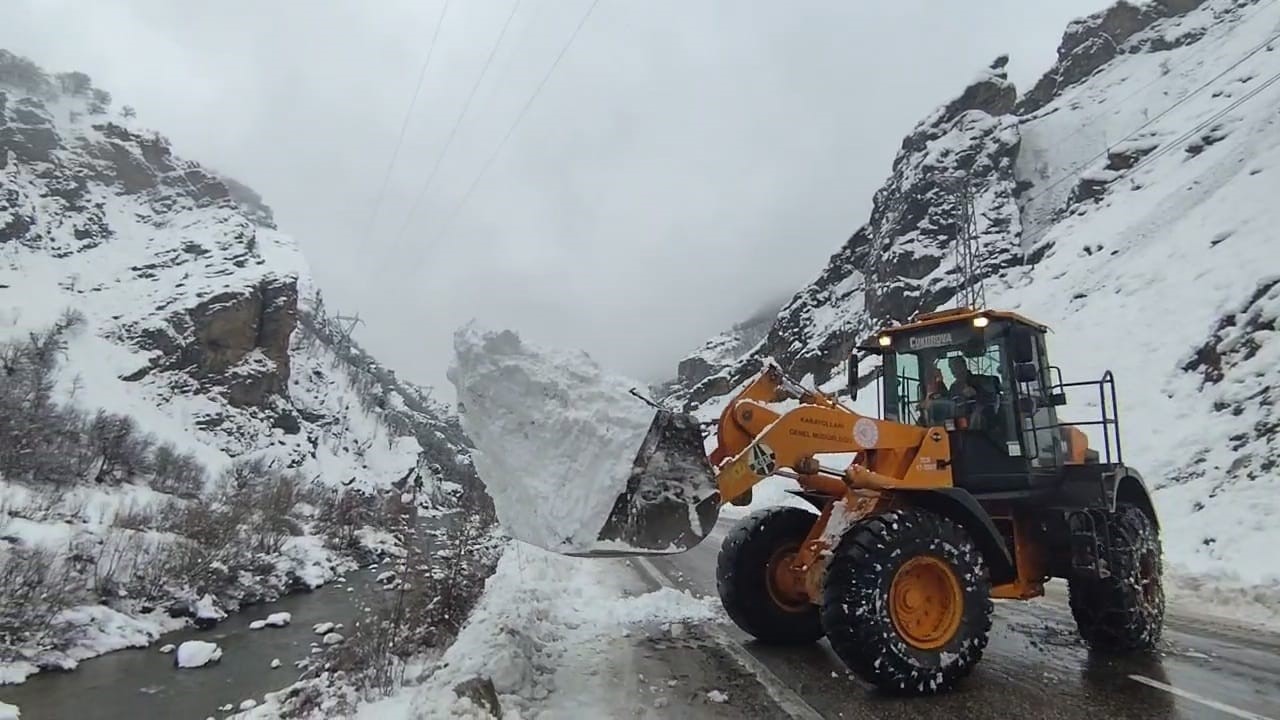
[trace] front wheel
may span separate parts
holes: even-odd
[[[1165,603],[1162,583],[1162,549],[1156,525],[1139,507],[1122,503],[1106,520],[1106,534],[1109,539],[1106,558],[1110,576],[1102,579],[1080,576],[1069,579],[1069,604],[1080,635],[1093,650],[1113,653],[1147,652],[1156,648],[1162,633]]]
[[[726,612],[738,627],[762,642],[783,645],[812,643],[820,639],[823,634],[817,606],[800,592],[788,575],[788,568],[819,516],[797,507],[771,507],[754,512],[739,522],[723,542],[717,562],[717,589]]]
[[[972,671],[987,645],[993,607],[990,597],[990,583],[981,553],[964,529],[946,518],[919,508],[890,511],[856,524],[845,532],[828,564],[824,584],[821,619],[834,651],[858,676],[887,692],[920,695],[946,692]]]

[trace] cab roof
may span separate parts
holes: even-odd
[[[964,308],[955,308],[927,313],[922,313],[909,323],[882,328],[862,344],[871,348],[876,346],[876,338],[881,335],[890,335],[912,331],[922,328],[967,321],[977,317],[1008,320],[1026,325],[1043,332],[1049,331],[1049,327],[1013,312],[999,310]]]

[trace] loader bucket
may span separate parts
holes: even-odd
[[[613,557],[636,555],[663,555],[683,552],[699,544],[713,529],[718,518],[720,504],[714,471],[706,455],[702,432],[696,419],[690,415],[658,410],[636,456],[625,489],[617,496],[610,513],[599,533],[597,543],[592,549],[573,553],[580,556]]]

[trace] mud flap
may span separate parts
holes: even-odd
[[[714,528],[719,514],[720,500],[713,469],[706,455],[702,431],[698,422],[692,415],[658,410],[638,451],[625,489],[620,493],[599,533],[597,547],[572,554],[581,556],[610,557],[634,555],[663,555],[684,552],[700,543]]]

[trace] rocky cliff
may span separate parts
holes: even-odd
[[[444,407],[372,360],[324,310],[295,242],[276,228],[271,208],[248,186],[176,155],[165,137],[138,124],[131,110],[113,111],[110,97],[81,72],[50,75],[28,60],[0,50],[0,340],[40,330],[66,309],[85,315],[87,332],[70,342],[64,373],[83,404],[135,416],[141,427],[196,452],[214,470],[237,457],[259,454],[321,481],[384,485],[417,471],[455,493],[479,487],[467,457],[466,440]]]

